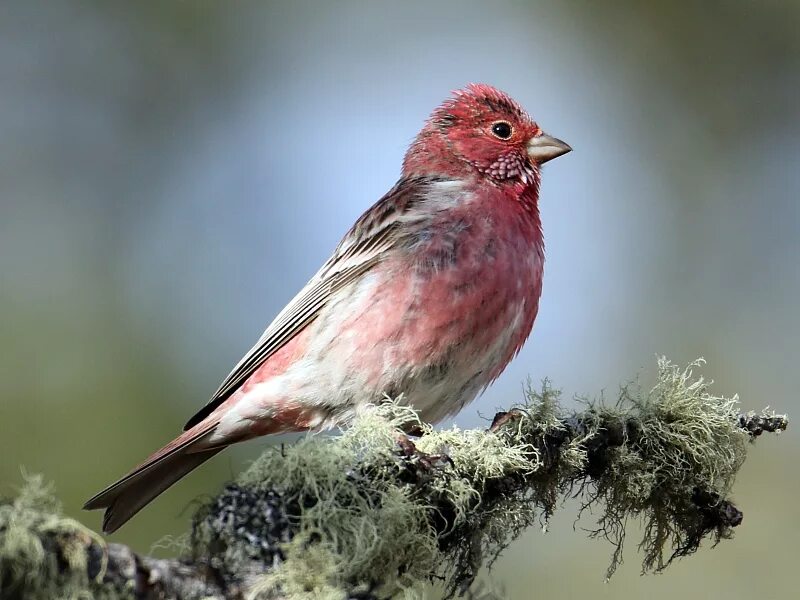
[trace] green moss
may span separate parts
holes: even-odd
[[[104,544],[100,537],[72,519],[62,516],[61,507],[49,486],[44,485],[40,476],[28,476],[25,484],[15,499],[0,500],[0,594],[4,599],[47,600],[80,600],[132,598],[128,592],[110,590],[101,585],[103,566],[100,549]],[[90,565],[90,556],[96,556],[97,565]],[[91,570],[96,571],[95,577],[88,576]]]
[[[266,452],[236,482],[244,491],[264,494],[276,490],[281,493],[281,505],[297,511],[295,536],[281,548],[285,557],[280,566],[253,587],[255,597],[269,598],[279,588],[294,598],[336,598],[360,585],[378,585],[378,594],[421,598],[426,584],[436,572],[450,579],[461,579],[461,569],[474,567],[468,560],[489,551],[495,554],[515,535],[530,524],[535,514],[535,502],[529,502],[530,511],[521,510],[519,494],[498,495],[490,504],[481,505],[488,486],[506,477],[527,478],[541,467],[538,450],[530,441],[532,428],[525,422],[513,433],[500,436],[486,431],[451,429],[436,432],[421,423],[411,409],[390,401],[364,412],[350,429],[337,438],[309,437],[282,452]],[[252,540],[237,541],[236,535],[219,531],[220,521],[202,516],[196,524],[197,553],[206,555],[213,546],[209,541],[224,538],[225,570],[232,573],[242,570],[254,558]],[[415,441],[419,455],[406,460],[398,455],[397,440],[411,423],[423,431]],[[421,479],[408,480],[406,470],[417,461],[435,461],[438,454],[448,458],[435,466],[420,465]],[[477,546],[467,551],[465,544],[448,544],[448,538],[457,542],[463,529],[473,531]],[[536,404],[537,417],[553,409],[551,394],[545,403]],[[554,417],[542,420],[541,431],[558,426]],[[437,518],[450,524],[446,532],[435,526]]]
[[[648,393],[631,387],[622,389],[620,409],[597,409],[602,422],[628,420],[626,443],[610,451],[605,472],[596,484],[596,494],[592,500],[601,500],[604,507],[597,532],[615,543],[616,548],[608,574],[612,574],[620,562],[626,520],[634,516],[642,519],[645,531],[639,546],[644,555],[642,571],[661,571],[674,558],[694,552],[705,535],[711,533],[716,541],[731,535],[731,528],[710,525],[705,514],[693,500],[699,492],[707,493],[721,500],[727,496],[746,455],[747,433],[738,426],[738,399],[715,396],[709,393],[709,382],[692,374],[704,361],[698,360],[682,370],[663,358],[659,360],[658,382]]]
[[[334,550],[322,543],[313,543],[299,535],[286,548],[288,560],[270,573],[257,579],[246,595],[249,599],[284,598],[316,600],[346,600],[347,594],[337,582],[337,568],[340,562]]]
[[[491,432],[479,430],[463,430],[456,427],[448,430],[437,431],[420,438],[416,447],[423,452],[434,454],[445,454],[452,460],[454,471],[468,479],[476,489],[482,488],[488,480],[498,478],[513,473],[533,473],[539,466],[538,453],[536,448],[519,436],[515,443],[510,443]]]
[[[718,540],[731,534],[730,525],[713,520],[713,506],[704,506],[697,496],[723,502],[743,461],[748,437],[738,424],[737,400],[710,395],[707,382],[691,373],[700,361],[683,370],[661,359],[656,386],[646,392],[635,386],[624,387],[615,405],[588,402],[582,412],[568,413],[559,406],[560,393],[546,381],[539,390],[528,387],[526,400],[497,432],[453,428],[437,432],[419,422],[413,410],[391,401],[366,411],[340,437],[311,436],[282,452],[269,451],[253,464],[223,499],[196,520],[195,549],[198,554],[221,553],[223,571],[234,574],[252,567],[253,560],[279,565],[252,586],[252,598],[270,598],[282,593],[301,600],[338,600],[355,590],[368,590],[379,597],[423,598],[429,580],[443,579],[447,595],[466,590],[481,567],[489,565],[512,540],[536,522],[546,522],[564,496],[580,492],[586,506],[596,506],[600,515],[595,535],[604,536],[615,544],[609,576],[620,562],[626,523],[631,518],[643,519],[645,532],[641,545],[644,570],[662,570],[673,557],[691,554],[708,534]],[[397,440],[411,423],[423,431],[411,456],[398,450]],[[273,514],[290,515],[289,523],[275,523]]]
[[[577,494],[600,515],[594,535],[607,537],[615,546],[608,575],[620,564],[626,524],[633,518],[643,521],[643,571],[659,571],[675,558],[693,553],[707,536],[717,541],[729,536],[741,515],[726,499],[747,451],[747,440],[764,430],[781,431],[787,419],[766,415],[740,420],[737,399],[711,395],[707,381],[692,374],[702,360],[681,369],[661,358],[656,383],[648,392],[634,385],[623,387],[614,405],[587,401],[580,412],[566,412],[559,404],[560,394],[546,380],[539,390],[528,387],[525,401],[497,431],[451,429],[436,431],[420,422],[413,410],[394,401],[364,410],[352,427],[337,437],[310,436],[283,451],[266,451],[245,473],[196,514],[190,544],[195,560],[251,599],[342,600],[352,597],[425,598],[430,580],[440,580],[449,596],[468,590],[480,569],[490,565],[512,540],[536,523],[546,522],[564,496]],[[62,509],[39,477],[31,477],[15,499],[0,500],[0,594],[5,599],[111,599],[132,597],[131,589],[114,590],[102,585],[105,547],[101,538],[60,513]],[[409,426],[422,432],[413,447],[397,443]]]
[[[295,506],[299,512],[297,529],[291,542],[283,546],[286,559],[278,569],[257,583],[254,589],[269,598],[267,591],[279,586],[293,598],[339,598],[348,584],[371,581],[378,574],[392,590],[415,586],[436,566],[437,538],[427,519],[429,507],[414,495],[414,487],[401,484],[398,480],[400,466],[396,453],[396,439],[400,426],[418,420],[410,409],[388,403],[364,413],[350,430],[334,440],[311,436],[282,453],[266,452],[238,479],[239,486],[259,490],[274,489],[283,492],[285,502]],[[248,558],[248,551],[236,551],[237,544],[227,538],[227,570],[238,570],[237,560]],[[359,485],[357,481],[367,477],[370,485]],[[359,472],[359,465],[367,465],[368,472]],[[205,531],[206,539],[218,533]]]

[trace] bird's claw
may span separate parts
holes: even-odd
[[[440,469],[446,466],[454,467],[455,465],[452,459],[447,454],[443,452],[439,454],[429,454],[422,451],[418,450],[414,442],[406,434],[397,434],[396,441],[399,448],[401,456],[410,460],[414,463],[428,470],[433,470]]]
[[[490,433],[496,433],[506,425],[520,419],[524,416],[524,412],[521,409],[513,408],[508,411],[497,412],[489,429]]]
[[[418,452],[414,443],[409,436],[403,433],[398,433],[395,437],[396,442],[400,450],[402,456],[409,458],[413,456]]]

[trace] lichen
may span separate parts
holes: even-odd
[[[251,591],[252,598],[270,598],[282,591],[294,599],[344,599],[355,590],[366,590],[380,597],[421,597],[430,579],[443,580],[447,595],[465,592],[482,566],[489,565],[512,540],[537,521],[546,521],[566,493],[577,493],[586,506],[598,506],[600,516],[594,534],[611,540],[615,546],[609,576],[620,562],[626,523],[631,517],[644,520],[643,570],[661,570],[672,558],[692,553],[707,534],[718,540],[731,534],[730,525],[711,518],[714,507],[704,503],[722,503],[744,458],[748,436],[738,423],[737,400],[710,395],[707,382],[691,373],[701,360],[682,370],[661,358],[656,385],[648,393],[633,385],[623,387],[614,405],[588,401],[581,412],[566,412],[560,405],[560,394],[546,380],[538,391],[529,385],[525,400],[496,431],[448,429],[436,431],[421,423],[411,408],[390,401],[367,410],[339,437],[310,436],[283,451],[267,451],[230,489],[230,494],[263,498],[272,494],[290,520],[279,527],[272,518],[258,520],[247,508],[230,518],[220,506],[201,514],[195,524],[195,551],[205,552],[211,539],[223,550],[223,571],[239,573],[250,560],[268,558],[275,567],[268,575],[257,577]],[[421,433],[411,454],[398,448],[398,441],[411,424]]]
[[[698,507],[697,494],[708,495],[719,501],[727,496],[746,455],[748,433],[738,425],[738,397],[726,398],[709,394],[709,381],[693,375],[693,370],[705,364],[701,358],[682,370],[662,357],[658,363],[658,381],[648,393],[630,385],[621,390],[619,407],[613,409],[597,408],[601,422],[626,421],[626,440],[621,446],[609,450],[608,461],[603,474],[595,483],[596,489],[589,502],[602,501],[603,511],[596,534],[610,539],[616,547],[608,573],[609,577],[620,563],[626,521],[630,518],[642,518],[645,533],[638,547],[644,554],[642,571],[661,571],[672,559],[692,553],[708,533],[717,541],[731,535],[731,528],[709,522],[706,512]]]
[[[270,597],[268,591],[279,585],[284,591],[292,590],[291,598],[328,598],[332,592],[381,577],[385,587],[393,589],[414,588],[436,565],[437,537],[428,520],[429,506],[418,497],[413,486],[405,485],[397,479],[401,468],[396,451],[396,438],[402,425],[419,419],[410,409],[393,404],[384,404],[365,412],[349,430],[336,439],[309,437],[282,452],[267,451],[237,480],[237,487],[261,493],[278,490],[285,504],[292,507],[296,515],[291,541],[281,546],[282,565],[252,588],[265,597]],[[235,573],[252,553],[240,547],[263,546],[262,540],[236,541],[237,535],[227,535],[206,518],[195,523],[196,539],[202,547],[210,540],[225,537],[226,571]],[[313,570],[307,563],[310,559],[315,563]]]
[[[337,569],[340,564],[335,551],[326,544],[315,542],[299,534],[285,547],[288,560],[268,574],[258,578],[245,595],[246,600],[263,600],[271,598],[283,598],[317,600],[347,600],[348,594],[338,582]]]
[[[626,525],[635,518],[643,522],[642,571],[662,571],[673,559],[694,553],[706,537],[716,542],[730,536],[743,515],[727,498],[750,441],[765,431],[779,432],[787,427],[787,418],[770,413],[740,414],[737,399],[711,395],[708,381],[694,375],[702,360],[681,369],[661,358],[655,385],[645,392],[639,384],[623,386],[615,402],[585,401],[577,412],[561,408],[559,391],[545,381],[538,390],[529,384],[524,402],[496,420],[490,430],[431,429],[403,402],[389,401],[367,408],[341,436],[310,436],[285,449],[266,451],[251,467],[196,513],[188,543],[191,554],[179,566],[197,569],[197,584],[183,590],[193,598],[205,593],[206,583],[249,599],[338,600],[416,599],[430,596],[432,580],[447,597],[468,593],[480,569],[490,566],[511,541],[537,522],[545,523],[565,497],[578,497],[597,519],[593,534],[610,540],[614,547],[608,576],[620,565]],[[0,596],[11,600],[131,598],[131,575],[108,577],[120,564],[117,558],[104,565],[109,550],[100,537],[60,513],[62,509],[40,477],[30,477],[15,499],[0,500]],[[412,430],[419,434],[410,438],[403,432]]]
[[[44,484],[41,476],[26,476],[26,482],[15,498],[0,500],[0,595],[6,600],[104,600],[132,598],[130,591],[112,589],[102,585],[102,577],[104,568],[101,549],[104,544],[101,538],[76,521],[62,516],[60,503],[55,499],[51,487]]]

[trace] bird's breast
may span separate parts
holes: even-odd
[[[543,264],[541,239],[521,226],[518,219],[505,221],[464,212],[429,221],[405,241],[401,249],[385,259],[352,291],[355,306],[338,325],[334,343],[344,368],[360,373],[366,389],[395,396],[401,394],[422,412],[423,418],[434,422],[457,411],[499,375],[529,335],[538,309]]]

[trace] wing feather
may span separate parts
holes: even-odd
[[[332,256],[277,316],[254,345],[239,362],[221,384],[208,403],[187,422],[184,429],[189,429],[204,419],[241,386],[268,358],[313,321],[336,293],[351,284],[381,261],[386,252],[399,242],[400,223],[416,204],[424,199],[424,193],[427,186],[436,180],[416,177],[403,179],[361,217],[338,245]]]

